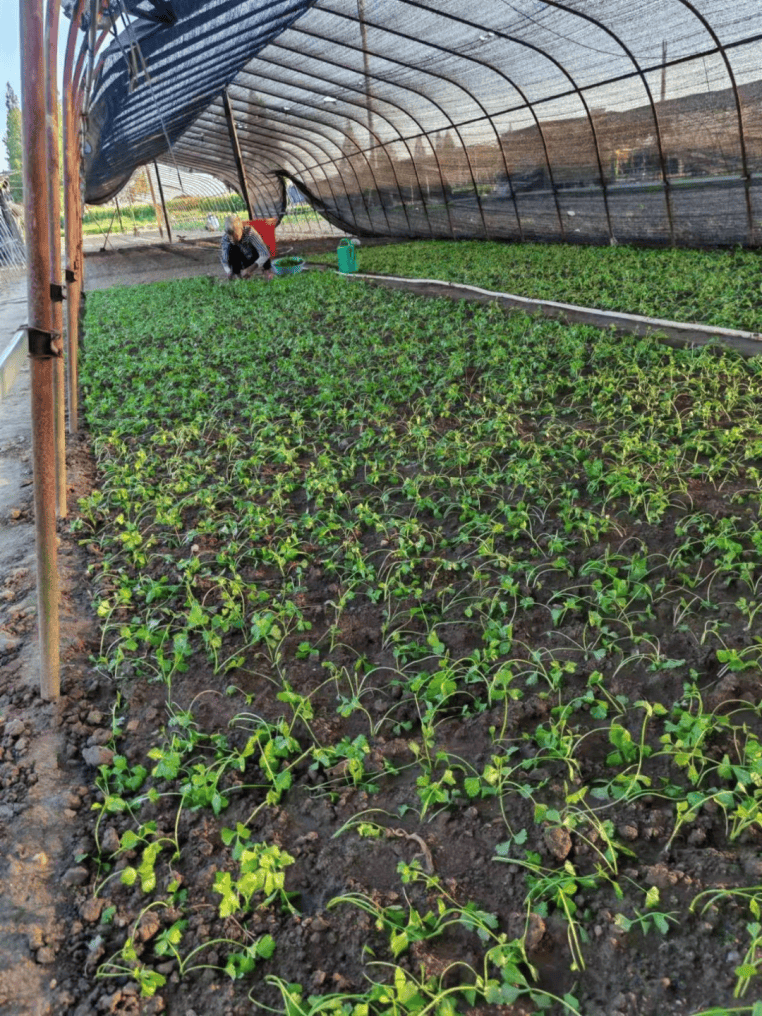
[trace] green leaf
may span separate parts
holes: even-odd
[[[276,941],[271,935],[266,934],[257,941],[254,947],[258,955],[264,959],[269,959],[274,953],[276,946]]]
[[[630,932],[634,922],[621,913],[618,913],[614,919],[614,924],[618,927],[622,928],[625,932]]]
[[[241,978],[255,967],[256,961],[253,957],[247,953],[232,953],[228,956],[224,971],[233,981]]]
[[[751,978],[755,976],[757,972],[757,966],[753,964],[741,964],[734,969],[734,974],[740,978]]]

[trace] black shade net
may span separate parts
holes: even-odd
[[[256,216],[281,216],[289,180],[333,223],[356,235],[656,243],[758,245],[762,237],[762,4],[757,0],[647,0],[483,0],[478,4],[392,0],[112,0],[100,18],[114,27],[110,41],[98,56],[87,119],[86,201],[108,201],[136,168],[152,159],[213,174],[244,193]]]

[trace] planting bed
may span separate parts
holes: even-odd
[[[762,574],[760,495],[762,380],[759,364],[713,348],[687,352],[474,306],[391,293],[328,274],[224,287],[207,278],[90,295],[81,383],[99,477],[69,525],[85,551],[100,630],[91,658],[90,703],[71,681],[62,708],[68,736],[83,754],[98,793],[69,879],[78,921],[58,955],[68,1010],[227,1016],[260,1007],[301,1014],[537,1013],[641,1016],[762,1011],[762,875],[759,590]]]
[[[487,243],[480,241],[426,241],[360,249],[359,270],[469,284],[535,299],[550,300],[633,314],[754,331],[760,331],[760,253],[739,248],[724,250],[648,249],[532,243],[519,244]],[[329,252],[313,254],[313,261],[336,262]]]

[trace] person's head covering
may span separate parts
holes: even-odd
[[[230,215],[225,222],[225,232],[229,238],[235,242],[239,241],[243,234],[244,226],[242,221],[238,215]]]

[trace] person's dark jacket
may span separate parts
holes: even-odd
[[[265,268],[271,257],[269,249],[259,234],[251,226],[244,226],[243,236],[237,244],[227,234],[223,234],[220,251],[220,261],[227,275],[232,273],[239,274],[241,270],[256,263],[258,267]]]

